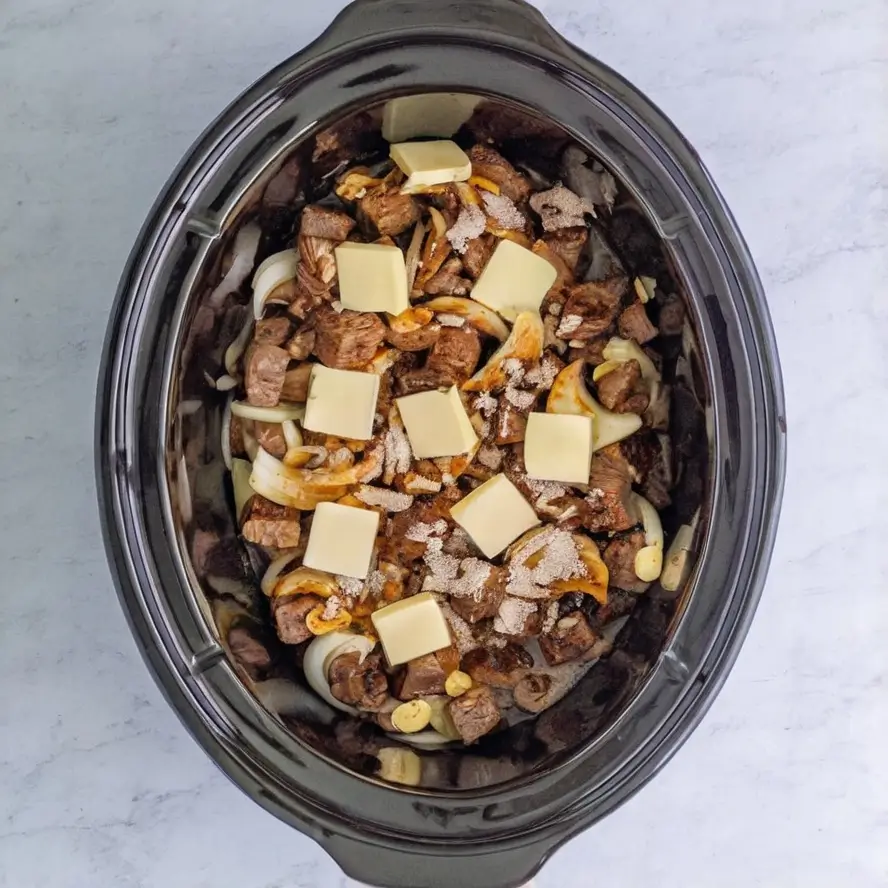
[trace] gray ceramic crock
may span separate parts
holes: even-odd
[[[699,721],[728,674],[753,616],[771,555],[784,474],[784,419],[778,359],[760,282],[734,221],[694,151],[660,112],[619,76],[562,39],[537,12],[520,0],[360,0],[343,12],[319,40],[272,71],[226,109],[191,149],[157,200],[131,254],[112,312],[99,384],[97,424],[97,477],[107,548],[129,623],[151,671],[188,730],[232,781],[271,813],[317,840],[352,876],[365,882],[396,888],[509,888],[530,878],[552,851],[625,801],[661,768]],[[567,748],[529,751],[523,761],[500,756],[474,764],[474,786],[400,788],[379,781],[342,755],[326,718],[283,720],[258,704],[251,681],[229,661],[224,630],[243,610],[249,620],[253,591],[224,585],[221,608],[198,565],[195,502],[182,506],[182,475],[196,496],[219,490],[217,508],[202,531],[216,544],[235,531],[217,516],[226,509],[218,451],[218,404],[184,373],[209,274],[234,227],[289,153],[313,133],[345,114],[403,93],[457,91],[489,96],[556,122],[612,167],[667,244],[671,263],[683,282],[701,361],[701,397],[706,406],[709,463],[693,571],[666,627],[662,652],[616,701],[598,709]],[[588,701],[595,689],[580,685],[570,697]]]

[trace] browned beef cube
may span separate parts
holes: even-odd
[[[236,416],[232,415],[230,420],[229,433],[229,444],[232,457],[242,457],[246,455],[246,449],[244,437],[244,421]]]
[[[342,163],[352,162],[379,147],[382,140],[377,120],[367,111],[349,116],[317,134],[312,155],[313,171],[315,175],[325,175],[333,171]]]
[[[473,175],[485,178],[493,182],[499,186],[502,194],[517,203],[528,199],[532,191],[532,187],[527,177],[518,172],[513,165],[494,149],[488,146],[477,144],[469,150],[469,156],[472,162]]]
[[[401,194],[400,188],[389,188],[377,187],[368,191],[359,202],[359,210],[373,225],[382,237],[399,235],[416,224],[420,216],[420,208],[417,200],[409,194]]]
[[[290,507],[279,505],[257,494],[250,499],[245,509],[242,531],[244,538],[259,545],[276,548],[293,548],[299,545],[301,528],[299,511]]]
[[[322,238],[340,242],[345,241],[356,225],[356,221],[350,216],[343,212],[315,205],[309,205],[303,210],[301,220],[300,237],[307,237]]]
[[[304,179],[305,165],[301,156],[296,154],[285,161],[278,171],[268,183],[265,189],[262,200],[263,207],[268,209],[292,206],[298,197]]]
[[[490,732],[500,723],[501,715],[493,694],[490,688],[482,686],[474,688],[449,703],[450,714],[457,730],[467,745],[473,743]]]
[[[303,595],[297,594],[274,598],[272,604],[272,611],[279,639],[286,644],[300,644],[313,636],[306,624],[306,618],[313,609],[323,603],[320,597],[308,594]]]
[[[495,616],[504,597],[505,593],[506,572],[504,568],[493,566],[489,576],[477,594],[461,597],[451,596],[450,604],[455,613],[471,624],[475,624],[481,620],[491,618]]]
[[[445,686],[447,675],[437,657],[432,653],[409,661],[402,672],[398,675],[394,689],[395,696],[405,701],[420,697],[441,695],[446,693]]]
[[[596,383],[599,399],[604,406],[618,413],[635,413],[641,415],[647,410],[650,400],[647,386],[643,380],[639,363],[635,359],[622,363],[604,376]]]
[[[640,549],[646,545],[644,533],[637,531],[614,539],[606,548],[602,557],[609,571],[609,584],[623,590],[639,594],[645,592],[651,585],[639,579],[635,572],[635,558]]]
[[[454,384],[452,377],[442,369],[432,370],[425,368],[419,368],[414,370],[410,370],[396,377],[396,384],[400,395],[405,395],[434,390],[450,386]]]
[[[561,339],[584,341],[592,339],[605,333],[612,327],[618,313],[622,295],[615,288],[600,283],[590,282],[569,287],[567,301],[562,312],[557,334]]]
[[[530,206],[541,218],[544,231],[551,232],[584,226],[586,214],[594,215],[594,207],[574,192],[561,185],[557,185],[551,189],[534,194],[530,199]]]
[[[246,356],[245,384],[248,403],[258,406],[273,407],[279,403],[281,391],[290,357],[286,351],[276,346],[266,345],[255,345],[250,347]]]
[[[593,630],[584,614],[577,610],[561,618],[550,632],[539,637],[539,644],[548,665],[553,666],[580,659],[585,661],[597,659],[610,651],[613,645]]]
[[[545,234],[543,240],[550,250],[555,254],[575,273],[589,237],[588,230],[584,227],[569,227],[556,232]]]
[[[500,648],[479,648],[469,652],[463,658],[463,668],[476,682],[499,688],[513,688],[525,670],[533,665],[533,657],[521,646],[510,642]]]
[[[473,329],[467,327],[461,328],[443,327],[428,357],[425,369],[434,373],[439,373],[450,381],[450,385],[460,385],[468,380],[473,374],[480,358],[481,346],[479,334]]]
[[[257,320],[254,335],[254,343],[279,346],[284,344],[290,336],[291,322],[287,317],[275,317]]]
[[[568,353],[567,360],[571,362],[582,359],[592,366],[597,366],[605,362],[605,360],[603,352],[609,341],[610,337],[606,335],[589,340],[590,341],[584,343],[582,347],[571,347]]]
[[[272,658],[260,635],[259,630],[245,625],[239,625],[231,629],[228,636],[228,645],[232,655],[237,662],[252,679],[259,680],[265,676],[272,664]]]
[[[307,359],[311,354],[314,349],[316,341],[316,331],[313,327],[305,327],[297,331],[286,344],[286,348],[291,357],[296,360],[302,361]]]
[[[403,351],[423,351],[432,347],[437,339],[441,328],[437,323],[431,323],[414,330],[403,333],[388,328],[385,335],[386,341],[395,347]]]
[[[283,401],[300,403],[306,401],[308,393],[308,387],[313,365],[309,363],[304,363],[297,367],[287,371],[281,393],[281,397]]]
[[[627,339],[631,339],[642,345],[656,337],[659,333],[658,329],[650,322],[644,304],[636,302],[623,311],[620,316],[618,325],[621,336]]]
[[[255,434],[257,442],[262,448],[270,454],[280,459],[286,455],[287,450],[287,446],[282,427],[280,423],[272,423],[261,421],[255,421]]]
[[[366,711],[377,711],[384,705],[388,697],[388,681],[382,667],[381,654],[370,654],[361,662],[359,652],[351,652],[336,657],[331,663],[328,670],[328,678],[332,695],[342,702]]]
[[[528,411],[519,410],[502,397],[494,418],[494,442],[499,445],[516,444],[524,441],[526,432]]]
[[[441,268],[423,287],[425,293],[432,295],[465,296],[472,290],[472,282],[461,276],[463,268],[462,262],[458,258],[454,257],[445,262]]]
[[[316,336],[315,353],[321,362],[331,368],[356,370],[363,367],[372,360],[385,337],[386,327],[375,313],[344,311],[340,313],[326,306],[319,309],[316,316]]]
[[[631,502],[631,489],[632,479],[631,470],[618,445],[611,445],[597,452],[593,457],[590,473],[589,494],[584,501],[583,524],[587,529],[594,533],[606,531],[610,532],[626,530],[637,525],[637,520]]]
[[[515,704],[524,711],[532,713],[537,713],[542,711],[550,705],[552,697],[551,693],[553,683],[550,675],[543,673],[528,673],[516,685],[513,692]]]
[[[497,243],[493,235],[483,235],[483,236],[469,240],[466,251],[462,256],[462,263],[465,269],[472,278],[477,280],[491,258],[494,248]]]

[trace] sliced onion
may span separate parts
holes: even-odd
[[[283,461],[286,466],[294,468],[300,468],[315,469],[324,464],[328,457],[328,451],[326,447],[320,446],[296,446],[288,449]]]
[[[280,404],[274,407],[264,407],[252,405],[241,401],[233,401],[231,405],[232,414],[241,418],[271,423],[282,423],[286,421],[303,420],[305,413],[305,404]]]
[[[236,519],[239,526],[245,505],[253,495],[253,490],[250,484],[252,469],[250,462],[237,458],[232,460],[231,470],[236,514]]]
[[[303,670],[309,686],[324,700],[334,708],[356,716],[359,712],[355,707],[349,706],[336,698],[331,693],[328,678],[329,667],[335,658],[346,653],[357,652],[361,655],[359,662],[363,661],[377,645],[364,636],[348,633],[334,631],[316,638],[308,645],[303,662]]]
[[[255,319],[259,319],[263,316],[266,302],[275,289],[280,285],[296,278],[300,261],[300,253],[294,249],[288,249],[272,255],[262,262],[254,275],[252,283],[253,289],[253,312]]]
[[[263,592],[266,596],[271,597],[275,586],[283,570],[297,558],[299,554],[299,550],[291,550],[280,555],[271,562],[263,576],[261,582],[261,587]]]
[[[248,457],[251,462],[256,460],[260,448],[257,440],[252,432],[251,427],[244,425],[242,429],[242,433],[244,442],[244,447]]]
[[[225,374],[217,379],[215,382],[215,387],[218,391],[225,392],[230,391],[238,385],[238,380],[231,375]]]
[[[447,232],[447,223],[443,215],[436,207],[430,205],[429,211],[434,229],[436,239],[440,239],[444,238]]]
[[[281,424],[283,435],[288,448],[289,449],[303,446],[303,436],[293,420],[284,420]]]
[[[224,357],[224,365],[228,375],[235,377],[237,374],[237,366],[238,362],[244,353],[249,342],[253,326],[253,319],[248,316],[242,329],[236,338],[227,348]]]
[[[222,456],[225,467],[230,471],[232,468],[232,462],[231,439],[230,433],[231,427],[231,399],[229,398],[223,411],[222,418],[221,438],[220,443]]]
[[[635,572],[639,579],[645,582],[654,582],[660,577],[663,567],[664,535],[660,517],[654,506],[645,498],[637,494],[633,494],[633,502],[644,528],[646,546],[636,554],[635,563]]]
[[[426,230],[425,224],[420,221],[415,226],[411,241],[405,255],[405,263],[407,275],[408,291],[412,289],[419,268],[421,252]]]
[[[230,268],[222,280],[212,292],[207,300],[211,308],[218,309],[224,303],[225,299],[240,288],[252,270],[261,237],[261,229],[257,224],[251,223],[241,228],[236,237],[233,248],[233,258]]]
[[[350,478],[347,471],[332,473],[314,472],[288,467],[259,447],[250,478],[250,485],[254,491],[278,504],[304,510],[314,509],[320,502],[326,502],[338,499],[348,493],[348,485],[353,482],[345,479]]]
[[[431,729],[412,734],[394,733],[388,733],[387,736],[392,739],[419,748],[432,748],[447,745],[454,742],[436,730]]]

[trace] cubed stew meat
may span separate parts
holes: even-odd
[[[468,744],[552,707],[600,659],[610,657],[619,630],[660,575],[667,545],[657,510],[669,510],[679,473],[669,432],[671,390],[676,386],[676,344],[687,339],[685,306],[660,245],[609,171],[554,129],[482,102],[453,142],[438,146],[445,163],[414,152],[411,138],[390,153],[376,113],[360,113],[318,134],[283,166],[264,193],[258,224],[263,227],[252,270],[224,308],[228,337],[214,385],[229,400],[222,435],[240,533],[260,574],[271,624],[241,623],[228,634],[228,649],[242,670],[258,681],[287,661],[304,670],[306,681],[328,702],[363,717],[366,731]],[[218,276],[244,258],[228,254],[217,260]],[[684,387],[678,404],[692,403]]]

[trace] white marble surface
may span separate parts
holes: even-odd
[[[745,232],[766,284],[784,363],[791,445],[784,518],[766,596],[735,671],[702,726],[658,778],[615,815],[556,855],[538,878],[539,888],[585,888],[601,879],[621,888],[832,888],[888,885],[888,544],[888,423],[881,411],[888,409],[888,12],[884,0],[748,0],[744,3],[546,0],[538,4],[568,36],[620,70],[659,103],[700,150]],[[339,888],[344,881],[330,858],[249,802],[217,772],[167,708],[144,668],[117,605],[100,543],[92,478],[93,391],[106,318],[121,267],[146,211],[175,163],[210,118],[255,77],[315,35],[344,2],[160,0],[144,4],[91,0],[5,0],[0,6],[0,550],[0,887],[5,888]]]

